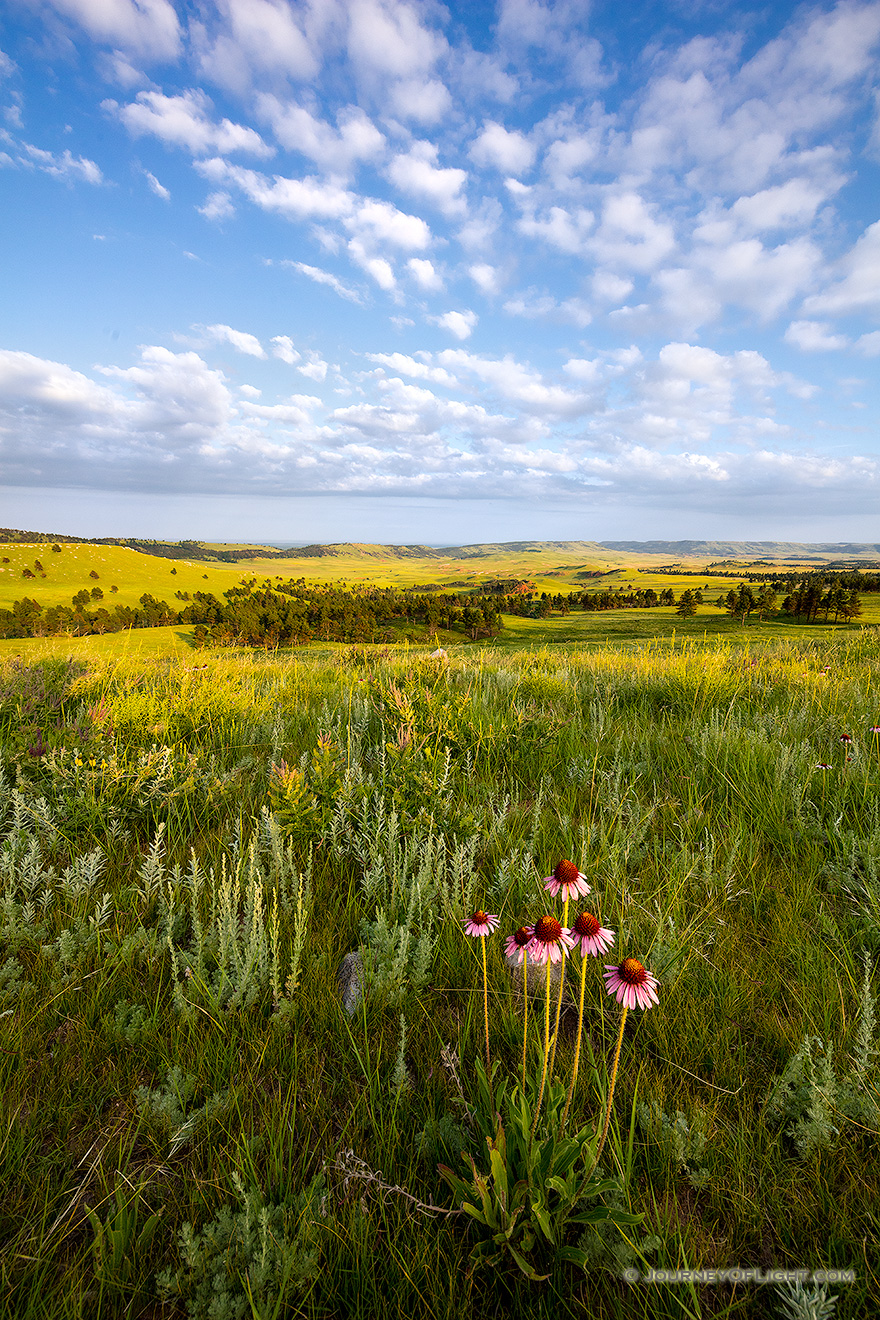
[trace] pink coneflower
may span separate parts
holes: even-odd
[[[545,915],[535,923],[532,939],[528,947],[529,956],[538,963],[554,963],[560,961],[572,944],[572,936],[553,916]]]
[[[464,930],[466,935],[481,939],[481,944],[483,975],[484,1020],[486,1059],[488,1074],[491,1080],[491,1066],[489,1036],[488,994],[488,982],[486,948],[486,936],[494,931],[499,924],[501,918],[497,915],[490,915],[481,910],[477,910],[468,918],[464,922]]]
[[[552,875],[544,878],[544,887],[554,898],[560,895],[566,902],[572,897],[584,897],[590,893],[590,886],[586,883],[586,878],[571,861],[564,859],[557,864]]]
[[[614,941],[615,934],[612,930],[602,927],[598,919],[592,914],[588,912],[581,912],[576,918],[570,931],[572,938],[572,949],[580,945],[580,954],[584,959],[587,955],[596,956],[606,953]]]
[[[852,742],[852,737],[847,733],[843,733],[845,734],[840,735],[839,741],[844,744],[848,744]]]
[[[872,726],[869,731],[871,733],[876,735],[880,733],[880,726]]]
[[[494,931],[500,923],[500,917],[496,915],[490,915],[481,910],[476,911],[464,921],[464,930],[467,935],[473,937],[484,937]]]
[[[641,1008],[645,1010],[658,1002],[656,978],[635,958],[627,958],[618,966],[606,965],[604,973],[607,993],[614,996],[627,1009]]]
[[[522,964],[527,955],[527,950],[535,932],[532,926],[522,926],[505,941],[505,953],[508,959],[515,958],[518,964]]]
[[[831,765],[827,763],[817,763],[815,768],[819,770],[828,770],[833,769]]]

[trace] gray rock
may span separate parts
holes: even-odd
[[[518,954],[504,958],[510,972],[515,992],[521,996],[527,991],[530,996],[543,996],[546,982],[546,967],[531,960],[524,965],[518,961]],[[562,962],[551,964],[550,979],[551,991],[557,994],[562,970]]]
[[[338,972],[338,984],[342,1004],[349,1017],[353,1016],[359,1006],[363,996],[363,964],[360,950],[354,950],[345,955],[340,964]]]

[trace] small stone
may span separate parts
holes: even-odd
[[[546,983],[546,966],[532,960],[522,963],[518,960],[518,954],[504,957],[506,964],[510,971],[515,992],[521,997],[526,989],[530,996],[543,995]],[[551,991],[558,993],[562,967],[562,961],[550,964],[550,981]]]
[[[360,950],[354,950],[345,955],[340,964],[338,974],[338,984],[342,1004],[348,1016],[353,1016],[360,1004],[363,994],[363,964]]]

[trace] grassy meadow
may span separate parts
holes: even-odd
[[[428,646],[313,646],[277,654],[192,650],[188,628],[0,642],[0,920],[0,1312],[43,1320],[99,1316],[220,1320],[259,1317],[555,1317],[870,1316],[880,1303],[880,1120],[875,1013],[880,947],[880,615],[865,595],[861,626],[739,625],[709,605],[684,622],[671,609],[508,621],[502,637],[431,659]],[[4,547],[48,567],[26,590],[40,599],[115,580],[120,600],[229,586],[245,575],[308,576],[334,561],[185,565],[109,547]],[[546,915],[564,925],[585,908],[616,936],[607,955],[565,958],[560,988],[533,964],[528,995],[503,954],[508,935]],[[734,1268],[851,1272],[825,1302],[766,1283],[627,1282],[624,1272]],[[623,1012],[604,987],[602,965],[637,958],[657,979],[657,1006]],[[592,892],[567,910],[543,886],[561,857],[579,866]],[[556,549],[540,566],[557,592],[578,570]],[[465,935],[464,920],[478,908],[501,919],[485,942]],[[400,561],[415,583],[448,580],[437,566]],[[609,556],[606,566],[638,584],[636,560]],[[23,595],[17,559],[0,584]],[[468,1199],[437,1167],[473,1184]]]

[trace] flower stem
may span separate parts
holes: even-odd
[[[549,1057],[549,1032],[550,1010],[550,970],[551,964],[549,958],[546,965],[545,992],[545,1022],[544,1045],[544,1061],[538,1099],[536,1103],[535,1111],[530,1131],[530,1145],[533,1138],[539,1115],[546,1081]]]
[[[577,1079],[581,1046],[583,1014],[584,1008],[585,986],[587,959],[583,956],[581,966],[580,990],[579,999],[579,1012],[576,1045],[572,1074],[565,1106],[560,1127],[560,1138],[564,1133],[567,1119]]]
[[[527,946],[525,946],[523,952],[524,1009],[523,1051],[522,1056],[522,1085],[523,1095],[525,1095],[526,1077],[526,1058],[528,1015],[529,989],[528,984],[528,959]]]
[[[488,996],[487,960],[485,935],[481,937],[484,981],[484,1014],[485,1040],[487,1071],[491,1078],[491,1067],[489,1041]]]
[[[623,1005],[620,1026],[613,1063],[604,1123],[600,1140],[593,1163],[586,1177],[590,1176],[597,1166],[608,1135],[614,1093],[625,1023],[628,1011],[627,1006]]]
[[[550,1072],[552,1077],[558,1037],[566,967],[565,950],[563,946],[563,954],[560,972],[560,979],[559,992],[557,1001],[552,1050],[550,1061]],[[566,898],[564,904],[563,927],[567,926],[569,899]]]

